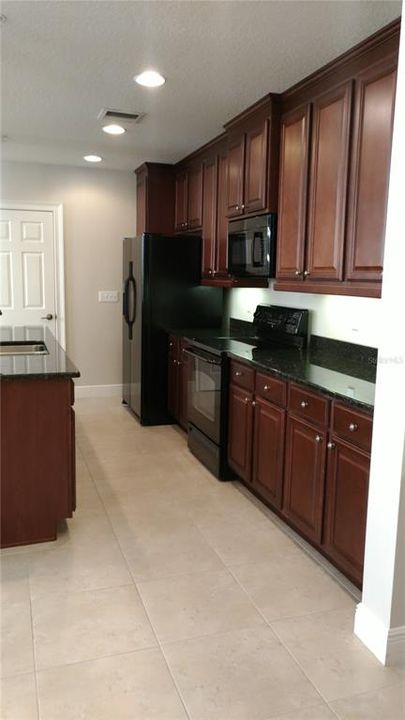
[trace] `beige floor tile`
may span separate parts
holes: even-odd
[[[33,672],[34,668],[31,614],[31,610],[29,601],[21,602],[5,603],[1,610],[1,627],[0,670],[3,677],[19,674]]]
[[[117,542],[115,540],[108,542],[96,542],[92,545],[83,546],[79,543],[56,549],[47,550],[42,553],[32,553],[30,560],[30,591],[33,599],[52,593],[62,595],[68,592],[106,588],[129,584],[132,580],[127,565]]]
[[[38,716],[36,687],[34,674],[20,675],[3,679],[1,683],[0,714],[1,720],[37,720]]]
[[[400,683],[392,686],[382,688],[378,690],[342,699],[331,703],[331,706],[338,716],[340,720],[403,720],[405,717],[405,683]]]
[[[136,589],[133,585],[102,590],[68,593],[64,597],[56,596],[43,597],[32,603],[33,623],[36,664],[38,669],[44,669],[55,666],[156,646],[156,640]]]
[[[228,572],[225,570],[212,573],[197,574],[150,582],[140,583],[138,588],[157,635],[162,642],[183,639],[254,626],[263,625],[264,621],[246,595]]]
[[[137,539],[120,539],[122,549],[135,581],[139,582],[143,580],[156,579],[170,576],[213,571],[223,569],[223,565],[215,553],[196,529],[191,527],[169,529],[165,528],[163,532],[146,533]]]
[[[0,562],[0,579],[1,583],[0,592],[1,604],[6,603],[11,603],[29,601],[29,559],[26,553],[12,555],[2,556]]]
[[[186,720],[187,717],[165,663],[159,650],[145,650],[128,654],[115,656],[39,672],[38,679],[41,720]]]
[[[272,716],[320,702],[319,695],[268,627],[259,627],[166,644],[163,649],[192,720],[266,720]]]
[[[354,599],[344,590],[313,561],[302,552],[285,557],[271,558],[265,562],[232,567],[231,571],[250,595],[255,604],[263,613],[268,620],[326,610],[345,608],[354,609]]]
[[[227,522],[219,521],[195,522],[210,545],[218,554],[227,566],[260,561],[277,556],[285,556],[298,551],[297,545],[272,523],[270,519],[259,523],[249,520],[243,521],[238,518],[230,518]]]
[[[324,703],[308,708],[302,708],[296,711],[270,718],[268,720],[336,720],[336,714]]]
[[[272,626],[283,643],[287,646],[299,663],[304,668],[307,675],[327,700],[331,700],[350,695],[370,691],[393,683],[398,677],[392,669],[383,667],[376,659],[353,634],[353,622],[354,612],[348,609],[306,615],[273,622]]]

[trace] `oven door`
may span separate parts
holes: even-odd
[[[188,358],[188,409],[187,420],[219,446],[220,441],[221,419],[221,381],[222,363],[221,358],[194,347],[187,347],[186,351]]]

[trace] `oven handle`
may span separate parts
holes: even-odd
[[[187,348],[183,349],[186,354],[200,359],[209,364],[216,365],[221,365],[221,359],[213,356],[208,353],[196,349]]]

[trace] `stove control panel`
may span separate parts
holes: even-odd
[[[302,346],[306,342],[308,330],[308,310],[269,305],[258,305],[254,314],[254,325],[258,335],[268,339],[288,340],[299,339]]]

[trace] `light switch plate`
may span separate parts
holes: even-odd
[[[103,291],[99,291],[98,294],[98,301],[101,302],[107,302],[111,303],[118,302],[119,298],[119,291],[115,290],[105,290]]]

